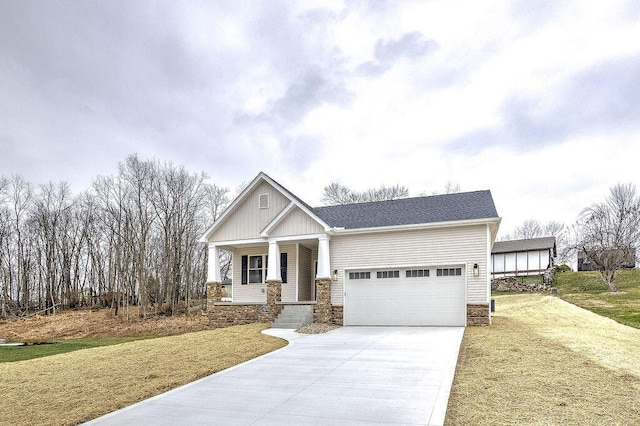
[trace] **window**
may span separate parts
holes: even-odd
[[[413,270],[407,270],[406,273],[406,278],[427,277],[429,277],[429,270],[427,269],[417,269]]]
[[[437,276],[461,276],[461,268],[438,268],[437,271]]]
[[[399,271],[397,270],[393,271],[378,271],[377,274],[377,278],[399,278]]]
[[[267,262],[263,262],[263,256],[249,256],[249,270],[248,268],[249,276],[249,283],[263,283],[264,269],[263,264]]]
[[[356,279],[370,279],[371,277],[371,273],[369,272],[350,272],[349,275],[349,279],[355,280]]]
[[[252,284],[256,283],[260,284],[264,283],[267,275],[268,261],[268,255],[249,256],[245,255],[241,257],[242,263],[241,284]],[[287,269],[288,271],[287,262],[288,258],[287,253],[280,253],[280,270],[282,282],[287,284]]]
[[[262,209],[268,209],[269,207],[269,194],[267,193],[263,193],[265,194],[259,194],[259,208]]]

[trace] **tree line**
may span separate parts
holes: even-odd
[[[19,176],[0,177],[0,317],[5,319],[9,315],[99,305],[116,309],[136,305],[140,316],[145,316],[148,310],[170,313],[204,297],[207,268],[207,248],[197,240],[228,204],[228,190],[209,182],[205,173],[189,173],[182,167],[156,160],[141,160],[134,154],[119,164],[116,175],[97,177],[86,191],[74,196],[65,182],[35,186]]]

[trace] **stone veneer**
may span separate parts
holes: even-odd
[[[490,304],[467,304],[467,326],[478,326],[489,325],[491,324],[490,313]]]
[[[342,326],[343,324],[343,306],[332,306],[332,324]]]
[[[215,282],[207,283],[207,314],[212,323],[216,326],[220,327],[247,324],[259,322],[264,322],[268,323],[273,322],[283,308],[282,305],[277,304],[281,298],[281,288],[282,282],[278,280],[275,280],[266,282],[267,292],[267,299],[266,303],[249,303],[237,304],[225,302],[221,302],[222,292],[221,283]]]
[[[333,315],[331,303],[331,279],[316,279],[316,304],[314,307],[314,322],[321,323],[331,324]]]

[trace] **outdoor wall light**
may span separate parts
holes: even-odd
[[[338,279],[338,271],[336,268],[334,271],[333,269],[332,280],[333,281],[337,281]]]
[[[473,273],[474,277],[479,277],[480,271],[479,272],[479,267],[478,263],[475,263],[473,266]]]

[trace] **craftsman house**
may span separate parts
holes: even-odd
[[[460,326],[490,323],[490,273],[491,251],[500,222],[490,191],[482,191],[313,208],[264,173],[260,173],[239,195],[200,240],[209,246],[208,293],[208,312],[213,321],[222,324],[235,324],[256,321],[273,321],[287,305],[307,306],[315,321],[348,325],[375,325]],[[219,260],[219,249],[232,253],[231,302],[222,302]]]

